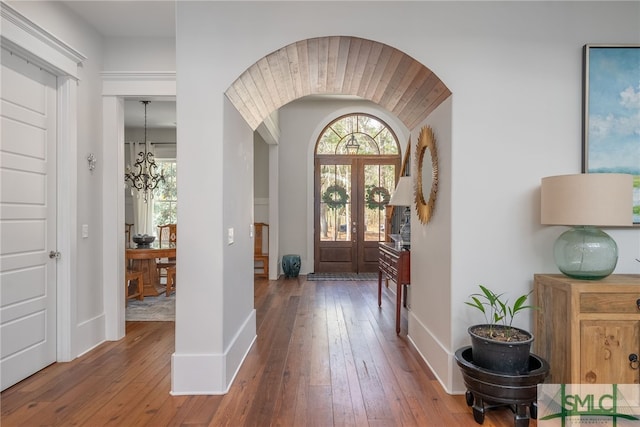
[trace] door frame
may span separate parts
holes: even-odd
[[[307,170],[312,172],[306,174],[306,192],[307,196],[306,205],[306,220],[308,225],[306,235],[306,255],[303,259],[301,273],[306,274],[313,271],[313,267],[315,258],[314,225],[314,207],[315,199],[314,195],[315,183],[315,177],[314,170],[317,139],[327,124],[341,116],[358,112],[372,115],[384,121],[394,132],[397,138],[401,153],[407,153],[409,145],[410,133],[399,119],[385,111],[381,108],[368,105],[368,101],[363,102],[357,101],[337,108],[332,108],[325,113],[323,117],[320,117],[314,130],[309,135],[307,142],[307,153],[306,160]],[[277,182],[277,176],[273,177]]]
[[[313,195],[314,199],[313,208],[313,230],[314,256],[313,263],[315,272],[318,268],[317,249],[323,240],[319,240],[316,230],[320,213],[320,197],[318,183],[320,176],[320,165],[350,165],[351,187],[350,199],[361,201],[354,206],[353,202],[349,203],[351,214],[349,218],[357,220],[356,245],[351,244],[352,262],[351,270],[356,270],[361,274],[360,267],[364,268],[366,248],[374,245],[373,241],[368,241],[364,239],[365,232],[364,228],[365,205],[364,207],[365,183],[360,181],[364,174],[364,170],[367,165],[388,165],[395,166],[394,189],[400,175],[401,163],[401,155],[355,155],[351,156],[341,155],[326,155],[314,156],[314,165],[313,170],[314,184]],[[341,243],[335,247],[347,246],[348,241],[337,241]],[[378,242],[375,241],[375,251],[377,255]]]
[[[2,33],[0,37],[2,45],[11,52],[53,74],[57,78],[56,99],[57,112],[56,123],[57,129],[56,138],[57,166],[56,201],[57,208],[56,241],[56,250],[62,254],[56,265],[56,345],[56,361],[70,361],[76,357],[75,351],[76,301],[77,278],[74,267],[77,261],[77,111],[77,83],[79,79],[79,68],[86,57],[69,45],[63,42],[4,2],[0,2],[0,9]],[[58,142],[65,141],[65,145]]]
[[[124,287],[120,285],[125,278],[124,205],[124,98],[172,99],[176,99],[176,72],[103,72],[102,106],[103,110],[103,191],[102,195],[103,217],[102,235],[103,239],[103,285],[105,312],[105,339],[113,341],[125,337],[125,320]]]

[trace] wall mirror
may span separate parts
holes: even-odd
[[[424,224],[428,223],[431,218],[435,205],[438,183],[438,162],[435,137],[432,128],[428,126],[424,126],[421,130],[419,136],[416,149],[417,169],[417,176],[415,182],[415,201],[417,214],[420,222]]]

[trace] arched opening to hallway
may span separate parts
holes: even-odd
[[[278,110],[289,103],[309,96],[326,97],[347,96],[349,100],[358,99],[372,102],[386,111],[408,129],[413,129],[446,99],[452,94],[432,71],[406,54],[388,45],[355,37],[331,36],[298,41],[283,47],[259,60],[246,70],[226,91],[227,96],[253,130],[257,130],[272,146],[277,145],[280,137]],[[278,204],[278,193],[269,192],[271,239],[277,239],[280,227],[276,210],[271,205]],[[307,253],[302,255],[309,265],[313,265],[314,256],[313,233],[307,236]],[[307,207],[313,209],[313,195],[311,195],[311,205]],[[277,270],[272,263],[272,272]]]

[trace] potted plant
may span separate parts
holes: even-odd
[[[504,294],[498,294],[483,285],[479,285],[481,292],[470,295],[470,300],[464,303],[483,312],[486,323],[470,326],[468,332],[471,338],[472,355],[474,364],[480,367],[490,370],[508,374],[522,374],[528,371],[530,348],[534,338],[532,333],[511,325],[516,315],[527,309],[535,309],[536,307],[525,304],[531,292],[518,297],[511,306],[508,300],[503,298]]]

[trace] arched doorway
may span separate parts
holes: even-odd
[[[277,119],[271,114],[286,104],[309,95],[350,95],[374,102],[398,119],[410,130],[415,128],[452,93],[431,70],[405,53],[385,44],[370,40],[347,36],[328,36],[301,40],[283,47],[265,56],[248,68],[226,89],[225,94],[252,130],[273,134],[276,145],[279,134]],[[278,225],[277,218],[270,218],[271,235],[277,235]]]
[[[324,128],[319,137],[315,148],[314,187],[314,272],[375,272],[378,267],[378,242],[385,239],[385,207],[395,186],[400,164],[400,148],[395,134],[381,119],[367,114],[350,114],[336,119]]]

